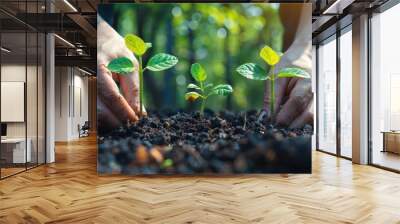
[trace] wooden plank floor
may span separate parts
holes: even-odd
[[[94,137],[66,144],[58,144],[55,164],[40,167],[7,179],[0,181],[0,223],[152,223],[308,223],[400,223],[400,175],[368,166],[351,165],[351,162],[318,152],[313,153],[313,175],[259,175],[232,177],[133,177],[114,176],[99,177],[96,172],[96,143]]]

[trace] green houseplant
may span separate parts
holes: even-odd
[[[269,73],[261,66],[257,64],[253,63],[246,63],[239,66],[236,70],[239,74],[249,79],[254,80],[269,80],[270,90],[269,96],[270,98],[270,112],[272,116],[275,110],[275,81],[279,78],[310,78],[310,75],[305,71],[299,68],[284,68],[277,72],[275,70],[275,66],[280,62],[282,54],[275,51],[270,47],[266,45],[260,50],[259,55],[267,64],[270,68]]]
[[[230,85],[226,84],[220,84],[213,87],[213,83],[205,83],[207,76],[206,72],[199,62],[191,65],[191,74],[194,79],[199,85],[192,83],[188,84],[187,88],[193,90],[185,93],[185,99],[191,102],[201,99],[202,100],[201,104],[200,113],[203,114],[206,101],[209,97],[213,95],[226,96],[232,93],[234,89]]]
[[[141,38],[133,34],[129,34],[124,37],[126,47],[138,58],[138,68],[135,68],[133,62],[129,58],[125,57],[116,58],[109,63],[107,67],[111,72],[117,73],[121,75],[125,75],[132,72],[136,69],[138,69],[139,77],[139,94],[140,114],[141,117],[143,113],[143,75],[144,71],[148,70],[157,72],[158,71],[162,71],[170,68],[174,66],[178,63],[178,58],[172,55],[164,53],[159,53],[150,58],[147,63],[146,67],[143,68],[143,61],[142,57],[146,52],[152,45],[151,43],[145,43]]]

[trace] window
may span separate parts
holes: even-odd
[[[335,37],[331,41],[319,46],[318,51],[318,113],[318,146],[320,150],[326,151],[332,153],[336,153],[337,144],[336,137],[336,78],[337,74],[336,67],[336,41]]]
[[[372,37],[371,60],[371,89],[370,108],[372,152],[371,156],[373,164],[397,170],[400,170],[400,101],[398,96],[400,95],[400,73],[398,55],[400,51],[400,46],[398,42],[400,38],[400,32],[396,28],[400,19],[400,5],[397,5],[379,14],[374,15],[371,20]]]
[[[349,31],[345,30],[344,33],[340,37],[340,145],[340,154],[345,157],[352,158],[352,36],[351,27],[348,27]]]
[[[0,12],[0,16],[4,20],[10,21],[10,23],[1,23],[0,26],[0,93],[0,111],[2,115],[0,121],[2,128],[0,150],[0,179],[10,176],[45,163],[45,60],[46,56],[45,47],[45,34],[33,28],[28,27],[23,22],[15,20],[7,14]],[[44,1],[22,2],[17,3],[21,10],[19,16],[24,16],[24,13],[37,13],[41,12]],[[1,1],[0,6],[15,5],[14,3]]]

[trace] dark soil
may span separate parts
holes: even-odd
[[[290,130],[267,125],[267,121],[263,120],[257,111],[249,111],[245,113],[221,112],[217,114],[207,110],[203,117],[198,113],[170,112],[150,112],[148,116],[133,124],[128,124],[111,132],[99,134],[98,171],[103,174],[112,173],[135,174],[203,174],[222,173],[226,174],[239,173],[311,173],[311,141],[312,127],[308,126],[297,130]]]

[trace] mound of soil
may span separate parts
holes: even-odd
[[[311,173],[311,144],[312,126],[307,126],[302,129],[290,130],[283,128],[278,128],[268,124],[257,111],[249,111],[245,113],[235,113],[226,111],[215,114],[211,111],[207,111],[202,117],[199,113],[171,112],[150,112],[148,117],[143,118],[135,124],[129,124],[107,133],[99,133],[98,166],[99,173],[107,174],[112,173],[135,174],[194,174],[203,173],[207,174],[218,173],[230,174],[235,173]]]

